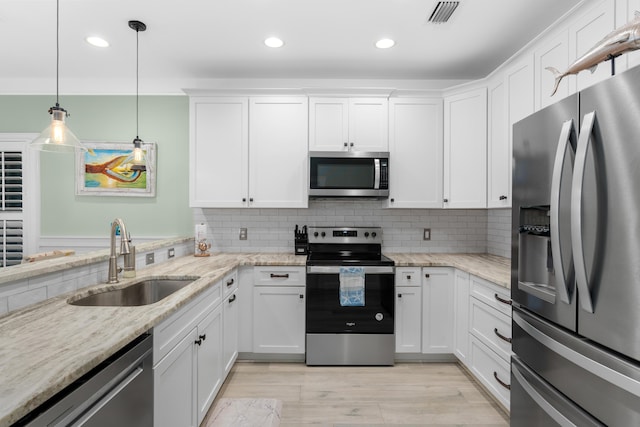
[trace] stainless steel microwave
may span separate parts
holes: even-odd
[[[311,151],[309,155],[309,169],[310,173],[309,186],[309,198],[387,198],[389,194],[389,152],[315,152]]]

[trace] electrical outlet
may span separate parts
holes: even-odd
[[[247,228],[240,228],[239,239],[240,240],[247,240]]]
[[[423,240],[431,240],[431,230],[430,228],[427,228],[423,229]]]
[[[173,248],[169,248],[168,251],[168,258],[173,258],[175,255],[175,249]]]
[[[145,258],[146,264],[147,265],[153,264],[155,260],[154,259],[154,254],[152,251],[151,253],[147,253]]]

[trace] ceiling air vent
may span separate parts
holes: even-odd
[[[447,22],[460,3],[459,1],[439,1],[435,7],[428,21],[434,23],[442,23]]]

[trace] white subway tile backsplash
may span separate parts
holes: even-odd
[[[47,287],[45,286],[40,288],[30,289],[25,291],[17,294],[12,295],[8,297],[8,310],[13,311],[36,303],[45,300],[47,297]]]

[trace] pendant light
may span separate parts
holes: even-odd
[[[143,22],[135,20],[129,20],[128,24],[130,28],[136,31],[136,136],[133,141],[134,148],[133,153],[133,160],[131,169],[139,171],[147,171],[147,165],[151,165],[147,161],[145,153],[142,147],[143,142],[139,137],[139,60],[139,31],[146,31],[146,26]]]
[[[65,124],[65,118],[69,116],[69,113],[59,105],[59,0],[56,0],[56,101],[55,106],[51,107],[48,111],[51,116],[51,124],[35,139],[30,143],[30,147],[35,150],[55,152],[65,152],[88,151],[78,139]]]

